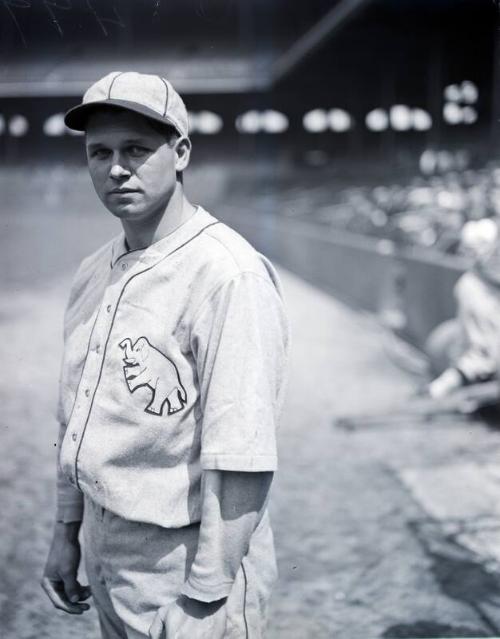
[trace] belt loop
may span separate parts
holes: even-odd
[[[101,506],[99,508],[100,514],[100,518],[102,522],[104,520],[105,508]]]

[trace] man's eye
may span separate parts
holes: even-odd
[[[128,147],[128,151],[131,156],[135,157],[139,157],[144,155],[149,151],[146,148],[138,145],[132,145]]]
[[[110,152],[106,149],[97,149],[92,152],[91,157],[98,159],[104,159],[108,157],[109,153]]]

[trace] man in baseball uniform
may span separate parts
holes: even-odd
[[[80,104],[66,114],[66,125],[85,134],[88,167],[96,192],[107,209],[121,221],[124,232],[83,261],[74,279],[65,316],[65,345],[60,384],[60,445],[56,523],[42,584],[55,607],[75,615],[87,610],[86,600],[92,593],[104,638],[237,639],[262,637],[265,608],[276,573],[272,536],[267,511],[268,492],[277,463],[275,429],[283,397],[289,331],[277,276],[271,264],[235,232],[186,198],[181,175],[191,159],[186,105],[168,81],[158,76],[114,71],[89,88]],[[80,523],[89,588],[78,583]]]

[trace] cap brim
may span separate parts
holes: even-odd
[[[168,118],[145,106],[132,101],[113,99],[105,99],[107,100],[94,101],[71,108],[65,115],[64,120],[66,126],[72,130],[81,131],[86,131],[87,123],[90,114],[97,109],[103,107],[115,109],[123,109],[135,112],[148,118],[172,127],[176,129],[180,135],[187,135],[179,129],[178,125]]]

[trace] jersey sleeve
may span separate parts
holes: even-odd
[[[57,496],[56,521],[67,523],[81,521],[83,517],[83,493],[71,485],[69,481],[62,471],[59,463],[57,463]],[[60,424],[59,430],[58,447],[58,454],[59,454],[66,429],[65,424]]]
[[[475,383],[487,381],[497,375],[499,349],[498,338],[500,323],[498,319],[499,302],[497,291],[473,273],[467,272],[458,280],[455,290],[458,308],[458,320],[465,339],[466,348],[456,361],[455,366],[463,376],[467,383]]]
[[[83,494],[71,484],[68,479],[63,473],[59,463],[59,456],[67,427],[63,400],[65,392],[63,376],[63,371],[64,365],[61,363],[61,373],[59,383],[59,395],[57,411],[57,420],[59,424],[59,429],[57,451],[57,497],[56,520],[67,523],[81,520],[83,515]]]
[[[65,363],[68,315],[72,306],[78,297],[82,268],[86,261],[83,261],[74,277],[64,315],[64,351],[60,369],[57,411],[57,419],[59,426],[57,452],[57,481],[56,486],[57,492],[56,521],[67,523],[83,520],[83,494],[71,484],[62,471],[59,461],[60,452],[67,427],[68,411],[66,407],[68,391],[66,387],[65,372]]]
[[[277,468],[276,428],[285,390],[289,331],[288,324],[281,297],[270,279],[252,272],[242,272],[220,286],[203,304],[195,320],[192,333],[192,345],[199,383],[202,414],[201,449],[201,465],[204,470],[252,471],[273,471]]]
[[[268,499],[273,473],[250,473],[215,471],[203,472],[202,481],[202,512],[197,552],[182,592],[188,597],[207,602],[216,601],[228,596],[232,588],[243,558],[247,555],[252,536],[263,518]]]

